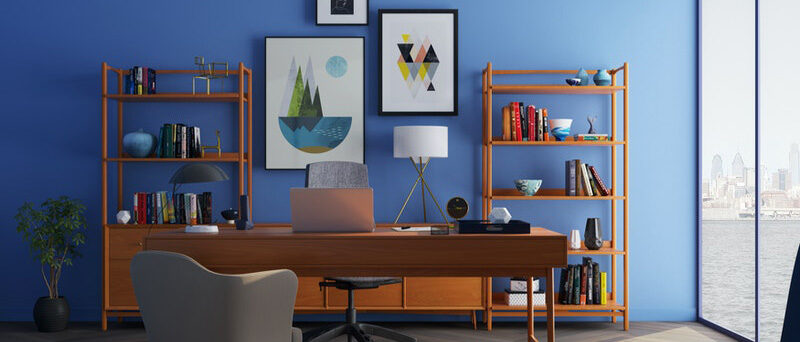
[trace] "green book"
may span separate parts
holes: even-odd
[[[158,139],[158,147],[156,150],[156,157],[160,159],[163,155],[165,140],[165,130],[163,126],[160,129]]]
[[[573,284],[573,300],[572,304],[580,304],[581,282],[581,265],[574,265]]]

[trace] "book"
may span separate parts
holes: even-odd
[[[581,274],[581,269],[580,265],[574,265],[573,278],[573,299],[572,304],[580,304]]]
[[[607,273],[605,272],[601,272],[600,275],[601,276],[600,281],[601,282],[600,289],[601,293],[600,300],[601,298],[600,304],[604,305],[607,304]]]
[[[586,286],[586,304],[593,304],[594,300],[593,291],[594,286],[593,285],[593,268],[592,264],[591,259],[584,259],[584,263],[587,269],[586,273],[587,277]]]
[[[576,189],[576,165],[575,167],[576,160],[569,160],[565,162],[565,196],[577,196]]]
[[[536,123],[535,116],[535,106],[529,104],[526,110],[526,111],[528,119],[528,140],[531,141],[535,141],[535,136],[536,128],[535,121]]]
[[[549,123],[548,116],[547,108],[543,108],[542,111],[543,131],[543,135],[542,140],[545,141],[549,141],[550,131],[550,127]]]
[[[517,140],[516,129],[516,117],[513,108],[513,103],[507,107],[509,109],[510,115],[510,122],[511,126],[510,127],[511,138],[512,142]]]
[[[582,141],[608,141],[608,134],[578,134],[575,136],[575,140]]]
[[[594,294],[594,299],[593,304],[600,304],[601,299],[600,282],[601,281],[600,277],[599,264],[596,262],[592,262],[593,276],[593,280],[592,284],[593,284],[592,290]]]
[[[505,105],[502,109],[502,140],[507,141],[511,140],[511,120],[509,108]]]
[[[211,192],[204,192],[203,194],[204,204],[203,209],[205,210],[204,219],[204,224],[209,224],[213,223],[212,197],[212,196]]]
[[[506,305],[513,306],[527,306],[528,300],[527,296],[527,292],[512,291],[507,288],[504,292],[504,297]],[[544,292],[533,292],[533,306],[544,306],[546,297]]]
[[[583,185],[583,179],[582,170],[580,166],[581,164],[581,160],[579,159],[575,159],[574,162],[574,166],[576,178],[575,184],[576,190],[576,196],[585,196],[585,189]]]
[[[189,203],[190,217],[189,221],[191,225],[196,225],[198,224],[197,205],[197,201],[196,194],[191,193],[193,194],[189,194]]]
[[[592,191],[592,196],[600,196],[599,190],[598,189],[596,185],[596,181],[593,176],[589,169],[590,166],[587,163],[584,167],[586,168],[588,179],[589,177],[589,181],[588,183]]]
[[[594,167],[595,166],[590,166],[589,169],[590,172],[594,177],[596,181],[598,187],[602,196],[609,196],[610,192],[602,180],[599,176],[598,173]]]
[[[594,196],[592,192],[591,186],[589,180],[588,171],[586,167],[586,164],[581,163],[580,166],[580,170],[582,178],[582,182],[585,196]]]
[[[515,119],[515,125],[516,141],[522,141],[521,119],[521,114],[519,108],[519,103],[515,102],[514,101],[513,107]]]
[[[134,193],[133,196],[133,201],[132,206],[133,208],[132,213],[132,220],[131,222],[139,224],[138,223],[138,193]]]
[[[568,268],[562,268],[560,272],[560,276],[558,296],[558,302],[561,304],[567,304],[566,297],[567,299],[566,293],[567,293],[566,289],[568,272]]]
[[[518,102],[517,104],[519,108],[521,121],[520,119],[522,136],[522,141],[528,141],[529,136],[527,131],[528,121],[524,104],[523,102]]]
[[[587,266],[584,264],[580,265],[579,264],[581,276],[580,279],[580,297],[579,302],[582,306],[586,304],[586,300],[587,278]]]

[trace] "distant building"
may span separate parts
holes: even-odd
[[[742,158],[740,154],[737,152],[732,163],[731,176],[734,177],[739,178],[743,178],[745,177],[744,168],[744,163]]]
[[[792,143],[790,147],[789,162],[789,169],[791,176],[792,184],[800,184],[800,146],[796,143]]]
[[[756,170],[755,168],[751,168],[747,167],[749,168],[745,168],[745,176],[744,183],[748,190],[753,190],[755,189],[756,179]]]
[[[773,180],[773,189],[779,191],[787,191],[791,189],[791,179],[790,174],[788,169],[783,168],[776,171],[778,172],[773,173],[772,182]]]
[[[714,179],[723,175],[723,168],[721,155],[717,154],[713,157],[711,165],[711,170],[710,179]]]

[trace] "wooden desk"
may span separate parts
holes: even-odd
[[[223,230],[214,234],[186,234],[179,230],[153,234],[145,239],[145,249],[171,251],[187,255],[213,271],[224,273],[242,273],[274,269],[290,269],[300,276],[482,276],[487,277],[510,276],[529,277],[528,326],[529,341],[537,341],[533,334],[533,297],[530,277],[546,277],[546,294],[548,341],[554,341],[554,289],[553,268],[567,265],[567,236],[541,228],[531,228],[530,234],[516,235],[431,235],[426,232],[398,232],[385,228],[378,228],[374,233],[294,233],[288,228],[254,229],[249,231]]]

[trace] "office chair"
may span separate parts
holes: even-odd
[[[302,330],[292,327],[293,314],[298,282],[296,275],[291,270],[278,270],[232,275],[221,274],[210,271],[189,257],[181,254],[161,251],[142,251],[134,256],[130,268],[134,290],[145,327],[148,341],[155,342],[191,341],[196,342],[252,342],[275,341],[298,342],[302,341]]]
[[[795,261],[794,268],[789,291],[783,326],[781,341],[783,342],[800,341],[800,325],[796,324],[800,321],[800,248],[798,248],[798,252]]]
[[[356,310],[354,306],[354,290],[365,289],[373,289],[383,285],[393,284],[402,282],[402,278],[386,277],[326,277],[324,281],[319,283],[320,287],[332,287],[348,291],[348,306],[346,310],[346,323],[338,325],[316,329],[304,333],[304,342],[319,342],[328,341],[343,335],[347,335],[349,341],[355,340],[359,342],[371,341],[370,334],[401,342],[417,342],[415,338],[407,336],[396,331],[375,325],[356,322]],[[306,187],[313,188],[369,188],[367,165],[353,162],[333,161],[331,162],[320,162],[308,164],[306,168]]]

